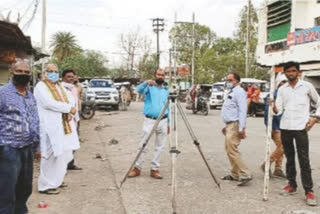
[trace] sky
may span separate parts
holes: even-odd
[[[120,65],[122,56],[119,54],[123,52],[120,47],[120,35],[130,32],[138,31],[141,36],[146,36],[153,40],[152,51],[156,52],[156,36],[152,29],[152,18],[165,18],[165,31],[160,34],[160,40],[161,58],[163,62],[168,61],[168,50],[170,47],[168,40],[168,31],[173,25],[175,12],[177,15],[177,21],[192,21],[192,13],[195,12],[195,19],[197,23],[208,26],[221,37],[231,37],[236,28],[237,21],[241,9],[247,4],[247,0],[163,0],[159,1],[149,0],[47,0],[47,13],[46,46],[49,51],[49,45],[53,34],[58,31],[69,31],[75,35],[80,45],[85,49],[91,49],[100,51],[105,54],[109,61],[109,66],[114,67]],[[40,46],[41,40],[42,0],[41,0],[34,18],[29,27],[24,27],[25,23],[30,20],[34,9],[34,4],[35,0],[0,0],[0,14],[6,15],[11,9],[11,21],[15,21],[18,13],[24,14],[19,25],[25,34],[31,37],[34,46]],[[256,7],[261,7],[263,0],[251,0]]]

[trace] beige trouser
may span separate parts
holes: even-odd
[[[270,156],[270,161],[271,163],[275,162],[275,170],[280,170],[282,169],[283,153],[283,148],[281,140],[281,135],[280,131],[274,130],[272,130],[272,138],[276,146],[276,148],[272,153]]]
[[[236,179],[251,178],[251,173],[250,171],[243,161],[240,154],[238,147],[240,144],[241,139],[239,138],[238,133],[239,126],[238,122],[233,122],[226,125],[225,146],[228,158],[231,165],[231,171],[232,177]]]

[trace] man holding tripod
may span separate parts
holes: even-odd
[[[155,80],[149,80],[144,82],[140,84],[137,88],[138,93],[144,95],[144,108],[143,113],[145,117],[143,125],[142,139],[139,145],[139,150],[141,149],[153,127],[163,107],[166,103],[168,99],[169,94],[167,89],[164,85],[165,72],[161,69],[157,69],[154,74]],[[157,179],[163,179],[159,171],[160,163],[160,155],[165,145],[169,131],[170,130],[168,121],[169,113],[169,107],[165,112],[165,113],[156,129],[155,148],[153,159],[151,163],[151,168],[150,177]],[[128,175],[129,178],[136,177],[140,175],[143,162],[144,162],[144,157],[147,152],[146,148],[137,161],[134,168],[130,172]]]

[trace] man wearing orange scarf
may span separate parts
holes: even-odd
[[[72,151],[79,148],[79,141],[76,129],[75,123],[71,121],[76,112],[75,101],[71,94],[63,88],[59,82],[59,75],[57,66],[50,64],[46,68],[43,80],[37,84],[34,90],[34,94],[37,102],[40,121],[40,143],[42,158],[41,156],[40,173],[38,181],[38,189],[40,193],[51,194],[57,194],[60,192],[57,188],[62,185],[67,169],[67,164],[73,159]]]

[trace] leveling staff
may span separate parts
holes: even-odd
[[[142,147],[153,127],[157,119],[160,114],[163,107],[166,103],[168,99],[169,94],[167,88],[163,85],[165,76],[165,72],[161,69],[157,69],[154,74],[155,80],[149,80],[144,82],[140,84],[137,88],[138,93],[144,95],[144,109],[143,113],[145,117],[143,125],[142,137],[139,146],[139,152]],[[167,135],[170,129],[168,121],[169,113],[169,107],[165,112],[165,113],[155,131],[156,136],[155,139],[155,148],[153,158],[151,164],[151,170],[150,177],[158,179],[163,179],[159,171],[160,163],[160,155],[164,147],[167,140]],[[141,170],[145,155],[148,152],[145,148],[140,157],[137,161],[135,166],[128,175],[129,178],[136,177],[140,175]]]

